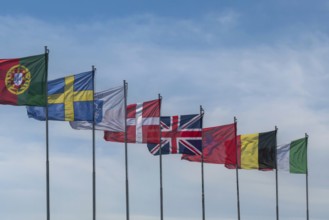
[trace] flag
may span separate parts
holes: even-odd
[[[202,146],[202,121],[201,123],[202,116],[198,114],[196,115],[191,115],[173,116],[161,117],[161,154],[185,154],[200,155]],[[160,144],[147,144],[148,148],[150,152],[154,155],[159,155]]]
[[[219,126],[206,128],[202,128],[203,136],[202,134],[203,156],[203,161],[206,163],[210,163],[232,165],[236,165],[236,134],[235,123],[231,124]],[[189,155],[183,154],[182,159],[194,162],[202,162],[202,155]]]
[[[53,80],[48,82],[48,120],[69,121],[93,121],[93,101],[94,91],[93,87],[94,75],[92,71],[91,71]],[[39,120],[45,120],[46,116],[46,107],[27,107],[27,112],[29,117]]]
[[[270,170],[275,169],[275,161],[276,155],[275,157],[276,141],[276,130],[273,131],[260,133],[250,134],[246,134],[237,136],[237,145],[238,163],[238,167],[242,169],[249,169]],[[228,168],[235,168],[236,166],[228,164],[229,165],[224,165]]]
[[[95,113],[95,130],[120,131],[124,131],[125,122],[124,124],[125,117],[124,100],[124,92],[125,86],[122,86],[114,88],[101,92],[95,93],[95,99],[94,103]],[[70,126],[74,129],[93,129],[93,124],[89,122],[85,121],[71,121]]]
[[[288,171],[292,173],[306,174],[307,170],[307,138],[300,138],[302,139],[295,140],[288,144],[286,144],[278,146],[277,151],[277,166],[278,170]]]
[[[159,143],[160,141],[160,108],[160,99],[154,100],[136,104],[132,104],[127,106],[127,143]],[[125,142],[125,132],[120,132],[104,131],[104,138],[106,141],[121,142]]]
[[[30,106],[46,106],[46,83],[47,79],[46,60],[47,54],[37,55],[28,57],[12,59],[0,59],[0,104],[5,104],[21,106],[23,105]]]

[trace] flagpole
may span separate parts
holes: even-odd
[[[126,179],[125,183],[126,191],[126,220],[129,220],[129,189],[128,172],[128,156],[127,139],[127,85],[128,85],[124,79],[124,94],[125,102],[124,100],[125,114],[125,121],[124,119],[125,131],[124,137],[125,143],[125,171]]]
[[[201,143],[201,174],[202,190],[202,219],[205,220],[205,202],[204,185],[204,161],[203,148],[203,144],[201,140]],[[203,122],[204,108],[203,110],[202,105],[200,105],[201,124],[201,132],[202,130],[203,126]],[[202,133],[202,139],[203,137],[203,131]]]
[[[160,219],[163,220],[163,190],[162,173],[162,150],[161,133],[161,109],[162,97],[159,93],[158,96],[160,104],[160,109],[159,126],[159,140],[160,138],[159,147],[159,155],[160,177]]]
[[[46,130],[46,192],[47,210],[47,220],[50,220],[50,191],[49,164],[49,133],[48,114],[48,62],[49,50],[46,45],[45,48],[45,55],[46,61],[45,59],[46,71],[46,94],[45,98],[46,106],[45,112]]]
[[[307,220],[309,220],[309,197],[308,193],[309,195],[308,188],[308,168],[307,153],[308,149],[307,151],[308,145],[308,135],[309,134],[305,133],[306,143],[306,208]]]
[[[93,95],[93,115],[92,132],[92,141],[93,145],[92,148],[93,154],[92,152],[93,160],[93,184],[93,220],[96,220],[96,164],[95,159],[96,161],[95,154],[95,104],[94,93]],[[95,91],[95,73],[96,69],[93,65],[92,67],[93,81],[93,91]]]
[[[240,206],[239,189],[239,183],[238,166],[238,152],[237,135],[237,121],[236,117],[234,117],[235,131],[235,136],[236,152],[236,178],[237,194],[237,206],[238,220],[240,220]]]
[[[276,125],[275,127],[276,136],[275,143],[275,169],[276,185],[276,219],[279,220],[279,203],[278,186],[278,176],[277,159],[277,135],[278,129]]]

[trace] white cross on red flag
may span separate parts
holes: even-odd
[[[160,127],[159,123],[160,117],[160,99],[155,100],[147,101],[142,103],[132,104],[127,106],[127,143],[160,143]],[[106,141],[121,142],[125,142],[124,132],[118,132],[104,131],[104,138]]]

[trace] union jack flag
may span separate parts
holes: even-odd
[[[197,115],[193,115],[171,116],[162,117],[160,122],[161,126],[161,154],[180,154],[201,155],[202,151],[202,116],[198,114]],[[150,152],[154,155],[160,155],[160,144],[147,144],[148,148]]]

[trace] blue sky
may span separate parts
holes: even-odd
[[[238,120],[238,132],[242,134],[268,131],[278,126],[278,143],[282,144],[309,134],[309,151],[310,219],[325,220],[329,217],[328,161],[329,153],[326,140],[329,130],[328,81],[329,30],[327,23],[329,15],[329,2],[320,0],[315,2],[293,0],[289,1],[187,1],[59,1],[50,2],[40,1],[8,1],[2,4],[0,15],[0,58],[20,57],[43,53],[45,44],[50,48],[49,69],[49,80],[90,70],[92,65],[96,66],[96,91],[122,85],[124,79],[129,83],[128,102],[135,103],[157,98],[159,92],[163,97],[162,113],[166,115],[189,114],[198,113],[200,104],[205,108],[204,127],[232,123],[234,115]],[[0,126],[0,219],[19,220],[37,220],[46,218],[45,169],[45,123],[27,118],[25,107],[1,106],[0,111],[3,126]],[[92,215],[92,186],[91,133],[87,131],[74,131],[64,122],[50,122],[50,144],[51,220],[91,219]],[[179,155],[168,155],[163,159],[164,175],[164,217],[169,220],[193,220],[201,218],[201,197],[200,164],[181,161]],[[98,131],[96,144],[97,162],[97,219],[125,219],[125,203],[124,148],[122,144],[104,142],[102,133]],[[145,146],[130,144],[129,153],[130,219],[139,220],[159,219],[159,158],[150,155]],[[240,175],[241,217],[250,220],[275,219],[275,173],[241,170]],[[219,165],[206,164],[205,171],[206,218],[210,220],[217,219],[236,219],[236,196],[235,173]],[[280,219],[298,220],[305,219],[305,176],[281,172],[279,176]]]

